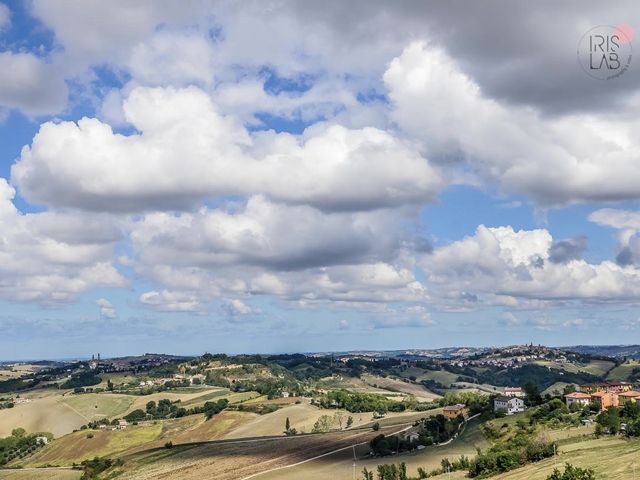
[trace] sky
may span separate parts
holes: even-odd
[[[585,36],[596,27],[619,36],[624,53],[639,49],[640,7],[633,1],[512,2],[255,1],[0,0],[0,359],[77,358],[100,352],[103,357],[154,352],[175,354],[327,351],[505,345],[532,342],[553,345],[637,343],[640,327],[640,59],[633,58],[622,74],[607,79],[588,74],[583,65]]]

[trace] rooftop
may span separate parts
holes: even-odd
[[[636,397],[640,397],[640,392],[631,390],[632,391],[623,392],[619,394],[619,396],[624,397],[629,397],[633,398]]]
[[[592,396],[591,395],[581,392],[573,392],[566,395],[565,396],[566,398],[579,399],[588,399]]]

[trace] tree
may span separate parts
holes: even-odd
[[[530,382],[523,384],[522,388],[526,395],[528,400],[529,404],[534,406],[542,404],[542,397],[539,390],[538,386]]]
[[[617,434],[620,430],[621,422],[619,411],[617,408],[611,407],[599,414],[595,421],[602,427],[602,429],[613,435]]]
[[[12,436],[18,438],[22,438],[25,436],[26,432],[27,431],[23,428],[19,427],[12,430]]]
[[[557,469],[554,469],[553,473],[547,477],[547,480],[594,480],[595,476],[594,470],[589,468],[583,469],[585,468],[575,467],[568,463],[567,463],[563,472]]]
[[[289,432],[288,431],[290,430],[291,426],[289,417],[286,418],[285,427],[285,431]]]
[[[107,390],[109,391],[113,391],[114,389],[114,385],[111,380],[112,379],[108,379],[107,382]]]
[[[346,428],[350,428],[353,424],[353,417],[351,416],[347,417]]]
[[[377,421],[376,423],[374,423],[372,428],[373,428],[374,431],[379,431],[380,427],[380,425]]]

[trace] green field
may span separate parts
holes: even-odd
[[[556,382],[540,393],[542,393],[542,395],[550,394],[551,395],[562,395],[565,387],[571,384],[564,382]]]
[[[428,380],[433,380],[442,384],[446,387],[448,387],[457,381],[458,375],[444,370],[429,370],[412,367],[400,373],[399,374],[403,377],[408,378],[415,375],[417,381]]]
[[[548,360],[539,360],[534,362],[535,364],[572,373],[577,373],[584,372],[598,376],[603,376],[616,365],[613,361],[601,360],[592,360],[585,364],[552,361]]]
[[[630,360],[612,369],[607,376],[607,379],[612,380],[627,380],[631,374],[634,368],[640,367],[640,361],[636,360]]]
[[[638,454],[640,447],[640,440],[627,440],[620,438],[603,438],[573,443],[560,448],[558,456],[541,461],[492,478],[499,480],[545,480],[555,467],[562,467],[566,462],[576,466],[594,468],[597,479],[620,480],[634,480],[634,465],[638,468],[640,461]]]

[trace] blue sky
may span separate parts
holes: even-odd
[[[435,2],[395,5],[371,2],[304,4],[285,2],[270,10],[258,2],[232,6],[206,2],[141,4],[38,0],[0,3],[0,179],[0,359],[85,357],[99,350],[104,356],[145,353],[274,352],[420,348],[536,342],[557,345],[631,342],[639,327],[640,263],[638,68],[634,65],[619,78],[602,82],[586,75],[575,60],[575,47],[589,25],[637,25],[640,10],[630,2],[606,10],[593,1],[582,4],[578,21],[574,6],[563,5],[548,22],[544,4],[528,6],[528,16],[493,1],[464,12]],[[500,43],[485,34],[503,25]],[[553,32],[556,43],[543,42]]]

